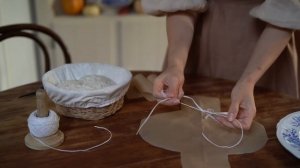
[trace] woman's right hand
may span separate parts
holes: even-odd
[[[193,12],[176,12],[167,15],[167,35],[168,39],[167,60],[166,58],[167,68],[155,79],[153,89],[153,95],[159,100],[169,98],[171,99],[162,104],[171,105],[179,104],[181,98],[184,94],[182,87],[184,82],[184,69],[193,37],[195,24],[196,20],[197,14]]]
[[[175,67],[173,68],[168,68],[157,77],[154,82],[153,91],[153,96],[158,100],[167,99],[165,98],[170,98],[170,100],[164,102],[163,104],[168,105],[175,105],[180,103],[180,100],[184,93],[182,88],[184,83],[184,75],[183,71],[179,70],[179,69]]]

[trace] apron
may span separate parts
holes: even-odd
[[[208,9],[204,13],[200,13],[195,28],[194,38],[191,47],[186,67],[186,73],[191,74],[196,73],[200,75],[236,81],[240,78],[247,65],[254,50],[257,42],[266,25],[266,23],[249,15],[250,10],[256,6],[261,4],[264,0],[209,0],[207,6]],[[271,67],[267,71],[258,82],[255,86],[260,86],[289,95],[294,97],[298,97],[298,62],[294,34],[291,39],[290,43]]]

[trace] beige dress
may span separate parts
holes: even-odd
[[[199,12],[199,17],[195,28],[195,32],[186,68],[188,73],[196,73],[207,76],[232,80],[237,81],[245,69],[262,31],[267,23],[277,26],[294,30],[300,29],[300,0],[206,0],[143,0],[142,4],[146,13],[157,15],[162,15],[166,13],[180,11],[190,10]],[[265,73],[257,85],[263,86],[295,97],[299,97],[299,88],[298,59],[295,45],[294,34],[289,44],[269,70]]]

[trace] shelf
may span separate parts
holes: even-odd
[[[53,4],[53,0],[42,1],[36,0],[36,3],[41,3],[45,6],[38,8],[38,13],[40,23],[50,27],[62,37],[70,51],[73,62],[96,62],[107,63],[125,67],[126,68],[132,70],[152,70],[154,71],[161,70],[166,51],[167,43],[167,39],[165,27],[166,24],[165,17],[156,17],[145,15],[102,15],[94,17],[86,16],[76,16],[54,15],[49,4]],[[60,54],[60,50],[55,47],[54,51],[56,66],[62,62]],[[44,12],[48,10],[48,14]]]

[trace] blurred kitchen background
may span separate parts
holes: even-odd
[[[161,70],[166,50],[167,43],[165,25],[165,17],[158,17],[148,16],[143,13],[139,0],[0,0],[0,26],[3,26],[18,23],[36,23],[50,28],[61,36],[69,50],[73,63],[84,62],[89,62],[106,63],[121,66],[131,70],[146,70],[157,71]],[[38,46],[36,46],[32,40],[20,37],[13,38],[0,42],[0,91],[13,87],[39,80],[44,72],[43,65],[43,56]],[[63,64],[63,57],[60,48],[51,39],[46,36],[38,35],[43,40],[47,46],[50,54],[52,68]]]

